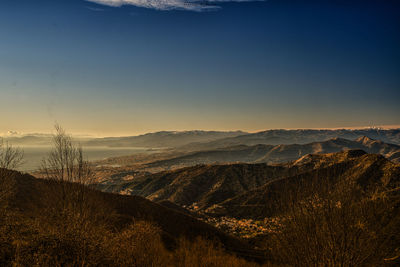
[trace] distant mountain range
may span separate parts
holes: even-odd
[[[400,145],[400,129],[387,129],[367,128],[369,129],[347,130],[349,129],[335,130],[271,130],[254,133],[248,133],[240,131],[220,132],[222,131],[165,131],[152,133],[136,136],[99,138],[83,137],[76,138],[84,146],[132,147],[157,148],[175,148],[181,151],[191,151],[208,150],[243,145],[252,146],[260,144],[270,145],[289,144],[303,144],[326,141],[333,138],[340,138],[352,140],[365,136],[369,138],[388,143],[396,144]],[[4,136],[5,139],[16,145],[49,145],[51,140],[51,135],[41,134],[33,134],[21,136]]]
[[[7,136],[3,137],[4,139],[14,145],[23,146],[29,145],[32,146],[47,146],[51,144],[52,136],[50,135],[38,135],[32,134],[34,135],[14,136]]]
[[[75,139],[85,146],[97,146],[120,147],[133,147],[156,148],[165,148],[178,147],[195,142],[209,142],[224,138],[235,137],[247,133],[240,131],[223,132],[217,131],[163,131],[161,132],[149,133],[137,136],[117,137],[96,138],[86,137],[78,137]],[[15,145],[50,145],[52,136],[44,134],[31,134],[33,135],[15,136],[4,136],[5,139]]]
[[[332,130],[309,130],[305,129],[299,130],[271,130],[254,133],[245,134],[238,136],[225,138],[209,142],[187,144],[179,149],[184,150],[190,150],[194,151],[215,149],[240,145],[244,145],[251,146],[261,144],[271,145],[292,144],[305,144],[313,142],[320,142],[335,138],[340,138],[352,140],[365,136],[369,138],[382,141],[388,143],[400,145],[400,129],[391,129],[386,130],[375,128],[369,128],[365,129],[350,130],[346,129]]]
[[[240,145],[212,150],[195,152],[182,155],[168,159],[164,159],[146,164],[146,166],[153,168],[171,168],[191,166],[199,164],[232,163],[238,162],[251,163],[281,163],[295,160],[307,154],[318,154],[338,152],[351,149],[361,149],[368,153],[380,154],[395,162],[400,162],[400,145],[389,144],[363,136],[355,140],[349,140],[341,138],[335,138],[325,141],[306,144],[274,145],[267,145],[261,144],[252,146]]]
[[[125,137],[119,137],[99,138],[85,142],[84,144],[90,146],[100,146],[123,147],[137,147],[160,148],[167,148],[183,146],[184,145],[195,142],[208,142],[223,138],[235,137],[246,133],[239,131],[230,132],[208,131],[161,131],[163,132],[150,133],[142,135],[137,136]]]

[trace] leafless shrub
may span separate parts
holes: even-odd
[[[196,267],[210,266],[211,267],[218,267],[255,266],[259,266],[258,264],[245,261],[246,260],[238,258],[235,256],[231,255],[224,251],[220,244],[205,240],[201,238],[197,238],[196,240],[192,241],[185,239],[180,239],[179,245],[178,249],[174,252],[174,266],[181,267],[189,266]]]
[[[147,266],[151,267],[162,266],[169,266],[171,257],[171,253],[166,250],[163,245],[160,234],[160,229],[149,222],[139,221],[138,222],[134,222],[121,232],[115,234],[104,243],[105,248],[110,259],[116,266]]]
[[[400,227],[398,211],[398,207],[394,201],[386,196],[383,188],[374,192],[367,192],[363,190],[354,182],[344,179],[339,183],[320,177],[309,177],[309,179],[300,179],[295,183],[288,184],[285,189],[285,195],[280,199],[281,209],[285,211],[281,217],[281,228],[271,237],[270,246],[272,253],[278,262],[295,266],[349,266],[382,265],[386,262],[385,259],[392,258],[395,252]]]

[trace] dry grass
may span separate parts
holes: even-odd
[[[145,221],[134,222],[128,227],[119,231],[115,231],[97,226],[82,231],[78,229],[64,228],[66,224],[53,225],[50,229],[48,224],[43,225],[39,222],[35,222],[20,218],[20,222],[11,225],[12,230],[2,228],[0,242],[0,266],[147,266],[222,266],[259,266],[228,254],[216,245],[202,239],[198,239],[193,242],[182,239],[177,249],[172,251],[165,249],[160,234],[160,230],[154,225]]]

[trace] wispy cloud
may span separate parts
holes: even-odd
[[[85,7],[88,9],[92,11],[99,12],[101,12],[105,10],[101,8],[91,7]]]
[[[120,7],[126,5],[131,5],[135,6],[160,10],[176,10],[201,11],[206,11],[215,10],[220,8],[219,3],[228,2],[241,2],[264,1],[262,0],[85,0],[87,1],[109,6],[116,7]]]

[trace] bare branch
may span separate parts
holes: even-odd
[[[15,169],[19,167],[23,164],[23,159],[24,155],[23,151],[19,148],[15,148],[7,142],[3,142],[5,141],[1,138],[0,139],[0,168],[9,169]]]

